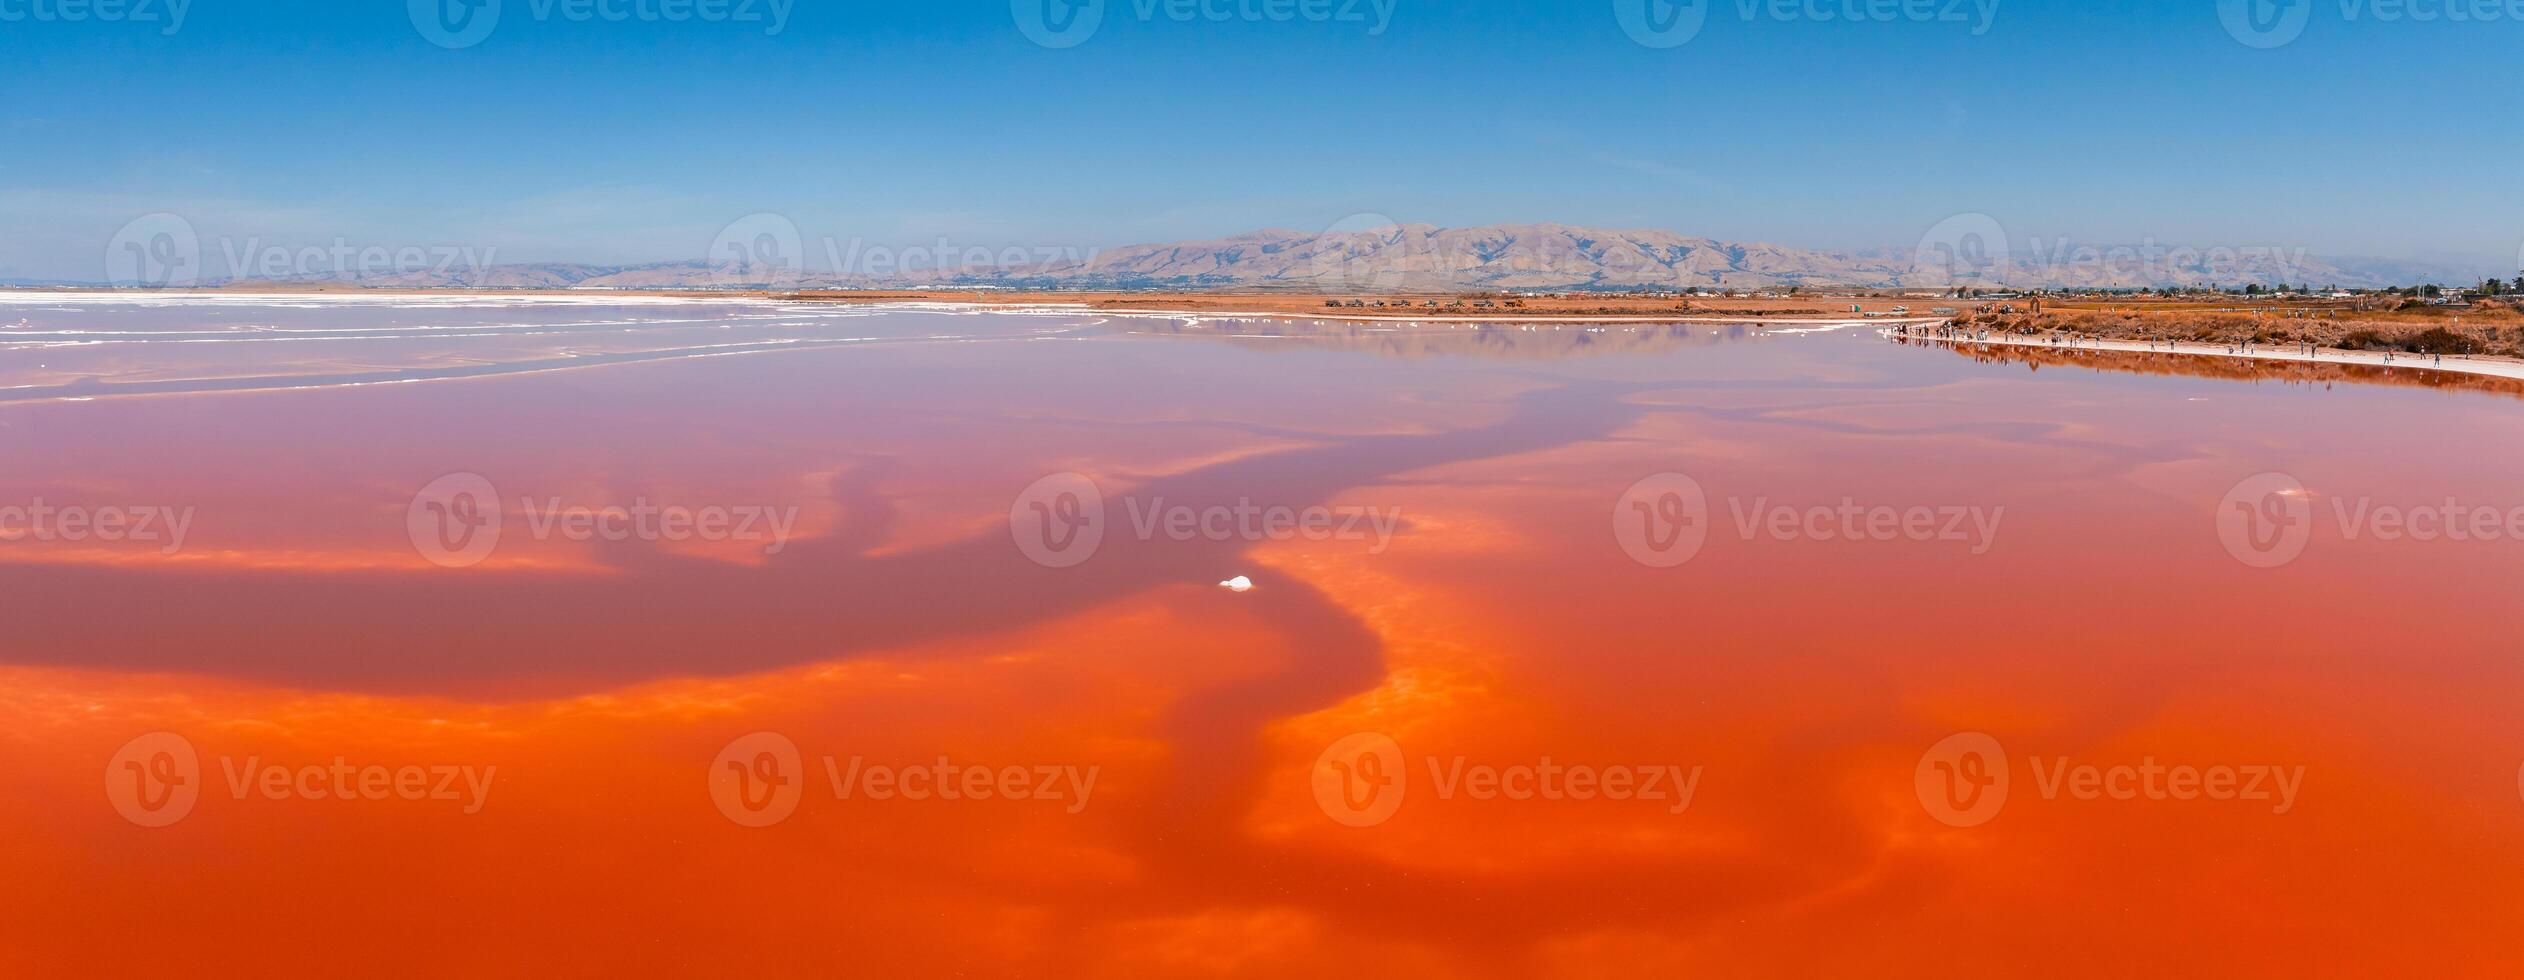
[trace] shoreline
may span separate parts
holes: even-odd
[[[1206,321],[1318,321],[1347,323],[1422,324],[1477,324],[1507,326],[1538,324],[1676,324],[1761,325],[1775,322],[1813,328],[1837,329],[1870,326],[1915,326],[1945,322],[1938,317],[1837,317],[1728,315],[1539,314],[1492,316],[1307,313],[1264,310],[1182,310],[1100,307],[1082,304],[915,301],[875,301],[835,305],[920,308],[942,311],[999,312],[1020,315],[1094,315],[1177,320],[1195,324]]]
[[[174,301],[283,302],[389,302],[401,300],[521,301],[582,304],[755,302],[782,305],[844,307],[950,313],[994,312],[1021,315],[1105,316],[1170,319],[1196,324],[1206,321],[1312,321],[1378,324],[1624,324],[1783,325],[1836,329],[1869,326],[1917,326],[1945,321],[1944,316],[1834,313],[1794,311],[1593,312],[1495,309],[1478,314],[1351,311],[1345,308],[1275,309],[1224,306],[1216,308],[1104,305],[1082,301],[958,298],[923,295],[867,296],[805,296],[761,290],[482,290],[460,289],[289,290],[210,289],[145,290],[0,288],[0,302],[142,303]]]
[[[1888,329],[1878,333],[1887,338],[1962,347],[1979,346],[2023,347],[2067,351],[2089,350],[2185,357],[2208,357],[2280,363],[2340,365],[2477,375],[2524,381],[2524,360],[2491,355],[2447,355],[2440,363],[2428,355],[2318,348],[2311,354],[2259,350],[2245,352],[2230,344],[2122,341],[2054,334],[2035,337],[2019,335],[1996,335],[1986,338],[1937,336],[1932,334],[1907,334]]]

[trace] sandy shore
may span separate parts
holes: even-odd
[[[2259,345],[2247,352],[2232,345],[2208,343],[2178,343],[2108,340],[2059,335],[2035,336],[1997,334],[1981,337],[1948,337],[1916,333],[1905,335],[1893,327],[1879,331],[1884,336],[1960,346],[1999,346],[2070,350],[2093,350],[2194,357],[2218,357],[2257,361],[2355,365],[2392,369],[2448,372],[2524,380],[2524,360],[2500,357],[2455,355],[2437,358],[2424,355],[2318,348],[2309,355],[2300,347]]]
[[[1163,317],[1190,320],[1270,319],[1277,320],[1317,320],[1346,322],[1530,324],[1539,323],[1659,323],[1753,324],[1774,322],[1805,327],[1832,327],[1875,326],[1934,323],[1934,319],[1824,319],[1807,316],[1769,316],[1686,314],[1653,316],[1631,315],[1529,314],[1498,316],[1469,316],[1344,314],[1330,310],[1319,314],[1295,312],[1255,311],[1192,312],[1146,309],[1080,307],[1078,313]]]

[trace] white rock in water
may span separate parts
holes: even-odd
[[[1219,583],[1220,586],[1228,589],[1233,592],[1242,593],[1251,591],[1255,586],[1249,577],[1240,575],[1233,578]]]

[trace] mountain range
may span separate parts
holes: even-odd
[[[1976,229],[1938,235],[1917,247],[1843,252],[1724,241],[1660,230],[1604,230],[1553,223],[1456,228],[1408,225],[1316,233],[1268,230],[1211,240],[1135,245],[1039,263],[868,274],[767,263],[664,262],[623,267],[552,263],[383,274],[302,276],[277,282],[346,284],[378,288],[619,289],[792,288],[1278,289],[1325,292],[1436,292],[1482,290],[1552,290],[1766,289],[1792,287],[1984,288],[2217,286],[2282,283],[2354,287],[2477,280],[2439,267],[2397,260],[2316,258],[2299,249],[2255,247],[2092,246],[2034,240],[2012,244]]]

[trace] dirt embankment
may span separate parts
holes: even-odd
[[[2450,370],[2392,369],[2379,365],[2186,355],[2077,348],[1993,345],[1905,339],[1905,343],[1932,343],[1983,363],[2021,364],[2034,371],[2049,368],[2080,368],[2123,373],[2210,378],[2242,382],[2329,386],[2339,383],[2419,387],[2524,397],[2524,380]]]
[[[2339,350],[2394,351],[2422,354],[2524,356],[2524,310],[2501,300],[2484,300],[2470,307],[2414,306],[2378,313],[2337,310],[2277,310],[2262,312],[2175,310],[2070,310],[2039,313],[1979,311],[1960,316],[1955,322],[1961,329],[2032,336],[2059,334],[2114,340],[2276,345],[2307,344]]]

